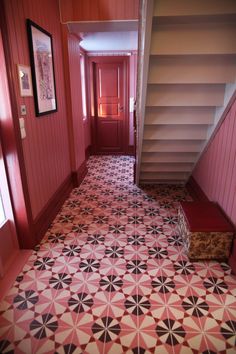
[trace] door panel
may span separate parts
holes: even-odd
[[[125,153],[128,142],[127,105],[127,58],[121,57],[105,57],[101,58],[93,59],[94,63],[93,67],[94,69],[93,77],[95,82],[94,87],[94,113],[94,129],[93,134],[95,142],[95,153]]]
[[[120,147],[122,138],[122,130],[121,123],[122,122],[113,120],[115,121],[102,120],[98,126],[98,130],[99,142],[102,142],[101,143],[100,147],[102,151],[107,152],[113,151],[114,152],[120,151]]]

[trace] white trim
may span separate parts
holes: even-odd
[[[62,24],[69,24],[73,23],[78,24],[89,24],[100,23],[98,24],[103,23],[130,23],[128,22],[134,23],[138,23],[138,19],[134,19],[136,20],[101,20],[91,21],[93,20],[84,21],[78,20],[80,21],[70,21],[62,22]]]
[[[137,106],[136,110],[137,122],[137,138],[136,165],[136,183],[139,184],[140,170],[143,139],[144,124],[145,116],[145,110],[147,87],[148,76],[149,66],[149,61],[151,38],[152,28],[153,12],[154,4],[153,0],[141,0],[140,5],[140,15],[139,32],[138,55],[138,67],[137,90]]]

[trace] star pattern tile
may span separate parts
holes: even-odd
[[[204,262],[191,262],[185,253],[181,236],[178,232],[178,224],[177,211],[180,200],[192,200],[183,186],[167,185],[137,187],[133,183],[133,158],[128,156],[92,156],[88,162],[88,173],[80,187],[73,190],[41,242],[35,249],[7,295],[0,304],[0,353],[49,353],[66,354],[89,353],[116,354],[121,353],[138,354],[161,353],[165,354],[190,353],[197,354],[236,353],[236,278],[227,264],[214,261]]]

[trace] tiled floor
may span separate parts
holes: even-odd
[[[163,354],[168,353],[236,353],[236,277],[232,275],[229,266],[215,262],[190,262],[184,252],[181,240],[177,232],[177,209],[179,200],[190,199],[183,188],[174,186],[166,186],[138,188],[132,184],[132,157],[92,157],[89,162],[89,173],[80,188],[74,190],[43,240],[27,263],[0,307],[0,353],[109,353],[113,354],[124,353],[136,354],[151,353]]]

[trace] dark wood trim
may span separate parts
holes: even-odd
[[[128,145],[127,152],[128,155],[135,156],[135,149],[134,145]]]
[[[231,253],[228,263],[231,268],[233,272],[233,274],[236,274],[236,239],[234,239],[233,242],[232,246]]]
[[[56,216],[63,204],[66,199],[73,188],[72,179],[71,175],[69,175],[66,179],[53,195],[49,200],[35,220],[33,221],[34,227],[35,240],[35,244],[41,241],[45,233]]]
[[[86,162],[92,154],[92,146],[91,145],[87,146],[87,147],[85,151],[85,155],[86,159]]]
[[[195,201],[209,201],[208,197],[206,195],[198,184],[195,179],[191,176],[188,181],[186,185],[186,187],[191,196],[194,200]]]
[[[84,161],[81,165],[77,171],[72,172],[72,177],[73,187],[75,188],[79,186],[83,181],[88,171],[86,163],[86,161]]]

